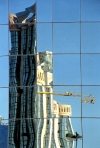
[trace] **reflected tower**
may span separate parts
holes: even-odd
[[[25,11],[15,14],[17,15],[10,14],[9,17],[9,28],[11,35],[11,47],[9,61],[9,88],[10,86],[9,93],[9,120],[10,118],[9,125],[9,147],[11,148],[34,147],[35,136],[34,131],[34,125],[33,120],[25,120],[30,118],[34,118],[33,109],[34,111],[34,97],[36,93],[35,91],[36,85],[36,53],[35,26],[35,5],[34,5],[25,9]]]
[[[2,121],[5,119],[0,116],[0,147],[7,148],[8,138],[8,124]]]

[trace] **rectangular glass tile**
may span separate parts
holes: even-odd
[[[82,119],[83,133],[83,144],[85,148],[93,147],[97,146],[95,147],[99,148],[99,138],[97,137],[100,137],[99,126],[100,128],[100,119],[89,118],[86,118]]]
[[[82,53],[100,53],[100,23],[94,23],[96,22],[92,23],[94,22],[90,23],[82,23],[81,38],[82,36],[81,41],[81,49]]]
[[[0,86],[3,87],[8,87],[9,81],[8,83],[9,79],[9,61],[8,56],[3,56],[1,57],[0,58],[0,66],[2,70],[0,72]]]
[[[0,117],[1,115],[4,119],[8,119],[8,115],[9,113],[8,109],[9,97],[8,99],[9,95],[9,89],[7,88],[1,88],[0,86]]]
[[[82,130],[81,118],[71,118],[72,123],[74,131],[75,131],[74,134],[74,135],[79,134],[80,137],[81,135],[82,138],[77,138],[77,140],[73,139],[74,141],[74,146],[78,148],[83,148],[83,143],[82,145],[83,141],[83,135]]]
[[[68,104],[71,108],[69,112],[67,112],[66,113],[68,113],[67,116],[72,117],[81,117],[81,97],[82,99],[81,91],[81,87],[79,86],[69,86],[65,85],[59,86],[54,85],[53,88],[53,98],[60,106],[60,104],[62,105],[66,105],[65,107],[67,107]],[[64,111],[64,108],[63,109],[63,113],[65,113],[66,109]]]
[[[80,55],[78,54],[54,54],[53,59],[53,67],[54,81],[54,85],[59,85],[63,84],[70,85],[80,85]]]
[[[81,0],[82,2],[81,6],[82,10],[81,8],[82,12],[82,17],[81,15],[82,19],[81,17],[82,21],[100,21],[100,10],[99,12],[100,5],[100,1],[91,0],[93,1],[89,0],[88,1],[86,0]]]
[[[24,26],[24,24],[29,24],[31,20],[31,23],[34,23],[36,20],[36,5],[35,0],[33,0],[27,1],[29,0],[22,1],[18,0],[17,3],[11,0],[9,0],[9,20],[10,26],[11,28],[11,25],[14,30],[15,28],[13,28],[13,25],[16,24],[16,29],[17,28],[21,27],[20,28]]]
[[[37,23],[37,52],[51,51],[52,53],[52,24],[46,23]]]
[[[54,0],[53,3],[53,22],[75,22],[80,21],[80,0],[73,0],[69,1],[63,0],[64,1]]]
[[[25,9],[33,5],[33,4],[37,1],[33,0],[28,1],[28,0],[23,1],[17,0],[17,4],[15,1],[9,0],[9,13],[10,13],[14,14],[19,13],[23,11],[25,11]]]
[[[82,116],[85,117],[100,117],[100,113],[99,109],[100,101],[99,97],[100,91],[100,86],[82,86],[82,93],[84,100],[82,104]]]
[[[0,25],[0,37],[1,35],[0,42],[0,56],[3,55],[8,55],[9,51],[8,46],[8,25]]]
[[[54,23],[53,26],[53,52],[56,53],[79,53],[80,51],[80,24],[78,23]]]
[[[35,1],[38,3],[36,3],[37,5],[37,22],[52,22],[52,8],[53,4],[52,6],[52,0],[46,0],[48,1],[42,0],[43,1],[40,0]],[[41,14],[42,14],[42,15],[41,16]]]
[[[100,69],[99,65],[100,61],[100,55],[98,54],[82,54],[82,65],[81,63],[82,71],[82,84],[85,85],[100,85]]]
[[[4,0],[0,2],[0,25],[3,24],[8,24],[8,0]]]

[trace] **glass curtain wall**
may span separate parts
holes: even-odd
[[[99,97],[100,91],[100,41],[100,9],[99,11],[100,3],[98,0],[45,0],[27,0],[21,1],[3,0],[0,5],[0,68],[1,66],[0,75],[0,148],[58,148],[95,148],[93,147],[99,148],[99,139],[100,113],[99,109],[100,101]]]

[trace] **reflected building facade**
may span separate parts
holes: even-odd
[[[66,133],[74,133],[71,122],[70,118],[71,114],[71,105],[60,104],[56,102],[53,98],[53,94],[49,92],[53,92],[53,75],[52,52],[49,51],[39,52],[36,51],[36,31],[35,4],[22,12],[15,14],[17,15],[11,14],[9,16],[9,28],[11,35],[11,47],[9,61],[9,106],[9,148],[67,148],[73,148],[74,144],[73,141],[66,138]]]
[[[13,119],[9,121],[9,147],[11,148],[34,147],[35,136],[34,129],[34,121],[29,118],[34,118],[34,113],[33,115],[34,109],[34,100],[36,93],[35,89],[36,89],[36,53],[35,32],[35,5],[32,6],[26,9],[26,11],[15,14],[17,15],[10,14],[9,17],[9,27],[11,34],[11,47],[9,61],[9,88],[10,86],[9,95],[9,119]],[[31,120],[26,120],[27,118]],[[26,87],[29,86],[31,87]]]
[[[0,147],[3,148],[7,148],[8,138],[8,124],[2,121],[5,119],[0,116]]]

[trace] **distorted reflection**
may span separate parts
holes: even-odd
[[[63,148],[67,147],[72,148],[74,144],[73,139],[69,139],[66,135],[67,133],[74,134],[74,133],[70,117],[72,113],[71,105],[65,104],[61,104],[53,99],[53,80],[52,51],[44,51],[42,52],[36,51],[36,31],[35,33],[36,28],[35,21],[36,23],[35,14],[35,4],[24,11],[16,14],[9,14],[9,27],[11,34],[11,47],[9,61],[10,73],[9,71],[10,80],[9,84],[10,88],[9,93],[9,119],[15,119],[9,121],[9,147],[18,148],[26,147],[28,148],[35,147],[33,148],[39,147],[43,148],[49,147],[58,148],[63,147]]]
[[[8,87],[7,79],[2,80],[3,74],[7,74],[7,64],[5,59],[9,57],[9,122],[6,126],[4,120],[1,116],[0,125],[9,129],[8,133],[9,135],[9,148],[80,148],[89,146],[90,148],[94,147],[99,141],[94,135],[90,137],[90,132],[94,130],[94,132],[97,131],[94,127],[99,128],[99,120],[95,122],[94,120],[86,119],[84,118],[100,118],[99,104],[100,104],[99,98],[100,82],[100,67],[99,69],[100,57],[99,51],[100,43],[99,44],[100,36],[100,27],[99,2],[96,4],[94,0],[90,1],[83,0],[61,1],[60,0],[42,1],[38,0],[32,5],[31,5],[35,0],[27,1],[27,0],[15,2],[11,0],[9,2],[9,9],[11,12],[9,15],[9,21],[10,41],[11,47],[9,52],[6,52],[6,39],[4,45],[4,39],[7,34],[7,24],[0,30],[2,38],[0,43],[3,49],[0,54],[9,54],[8,57],[1,58],[1,66],[5,66],[1,71],[1,76],[0,78],[1,86]],[[3,97],[5,91],[1,89],[0,92],[1,98],[1,106],[5,105],[5,108],[7,103]],[[1,108],[1,115],[4,109],[4,108]],[[99,137],[99,132],[96,137]],[[91,146],[92,141],[94,146]],[[92,138],[91,143],[89,140]],[[64,93],[60,91],[66,91]],[[0,131],[2,134],[2,128]]]

